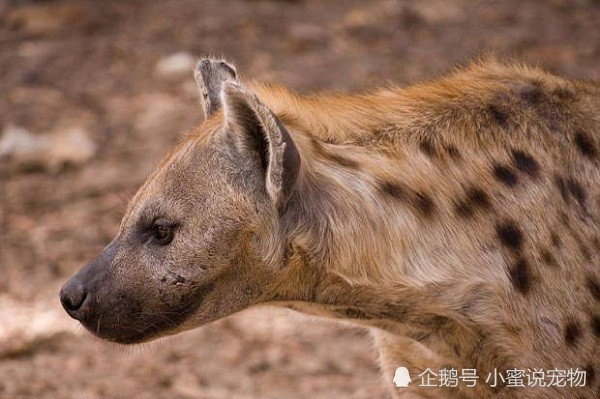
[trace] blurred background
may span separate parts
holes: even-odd
[[[183,134],[201,121],[202,116],[191,71],[197,57],[208,54],[223,55],[236,62],[243,76],[281,82],[301,92],[320,90],[352,91],[392,82],[404,84],[435,77],[488,51],[540,66],[571,78],[600,79],[600,1],[588,0],[521,0],[475,1],[450,0],[292,1],[208,0],[134,1],[0,1],[0,399],[29,398],[93,399],[98,398],[383,398],[390,382],[380,380],[375,352],[368,335],[359,329],[305,317],[287,311],[268,309],[245,312],[194,331],[140,347],[126,348],[93,339],[61,310],[57,294],[60,284],[111,240],[129,199],[162,155]]]

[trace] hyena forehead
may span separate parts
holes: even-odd
[[[226,176],[230,168],[229,164],[231,157],[226,147],[220,143],[210,142],[204,139],[207,134],[222,133],[203,131],[186,138],[171,153],[167,155],[156,169],[150,175],[131,201],[123,222],[123,227],[129,227],[138,221],[160,217],[169,217],[175,219],[180,219],[188,215],[192,209],[199,210],[201,204],[209,205],[218,199],[219,206],[225,206],[224,202],[228,197],[228,189],[231,179]]]

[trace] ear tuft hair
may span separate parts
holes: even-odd
[[[202,58],[198,62],[195,69],[194,75],[200,95],[200,99],[206,119],[221,107],[221,92],[225,83],[238,81],[238,77],[236,69],[234,65],[222,59]]]

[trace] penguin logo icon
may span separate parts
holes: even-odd
[[[407,368],[405,367],[398,367],[395,372],[394,378],[393,379],[393,383],[396,388],[400,388],[400,387],[404,388],[408,387],[411,382],[411,378]]]

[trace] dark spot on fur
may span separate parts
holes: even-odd
[[[420,327],[427,332],[428,335],[432,333],[436,333],[442,330],[442,329],[446,329],[452,326],[451,320],[448,317],[440,315],[431,315],[417,318],[411,321],[413,324]]]
[[[282,267],[287,267],[291,265],[290,258],[294,255],[295,251],[294,245],[291,243],[287,243],[287,245],[285,245],[285,249],[283,257]]]
[[[531,289],[531,283],[532,277],[530,267],[527,261],[523,258],[518,258],[514,264],[509,268],[509,274],[511,282],[517,291],[523,294],[527,294]]]
[[[515,186],[518,182],[518,178],[516,174],[513,170],[505,166],[499,165],[495,165],[493,168],[493,174],[497,180],[510,187]]]
[[[562,86],[557,88],[553,90],[552,94],[559,98],[561,100],[570,100],[574,98],[574,92],[570,88]]]
[[[463,217],[471,217],[474,213],[474,209],[471,205],[471,204],[463,200],[455,204],[455,210],[458,216]]]
[[[561,195],[561,196],[565,202],[568,201],[568,193],[567,186],[565,180],[560,176],[555,174],[554,179],[555,184],[559,191]]]
[[[369,319],[369,316],[363,311],[357,308],[348,308],[343,311],[344,316],[354,319]]]
[[[441,329],[442,328],[446,325],[450,323],[450,321],[448,317],[440,315],[436,315],[432,317],[431,321],[431,325],[437,330]]]
[[[565,179],[559,175],[555,175],[554,180],[555,184],[559,190],[561,196],[565,202],[569,202],[569,199],[571,195],[583,209],[585,205],[587,195],[585,190],[577,180],[573,178],[569,178]]]
[[[543,93],[539,82],[533,82],[529,84],[528,83],[521,85],[519,92],[520,97],[526,102],[532,105],[536,105],[536,104],[540,103],[543,97]]]
[[[407,198],[407,194],[405,189],[397,183],[389,181],[381,181],[380,184],[380,190],[387,196],[391,197],[396,200],[401,201],[405,201]]]
[[[488,194],[481,189],[476,187],[472,187],[467,190],[465,199],[461,200],[456,206],[456,211],[458,215],[464,217],[468,217],[472,216],[476,208],[486,209],[490,207],[491,203]]]
[[[419,146],[420,150],[426,155],[432,157],[436,155],[436,152],[434,147],[432,143],[429,139],[424,139],[420,142]]]
[[[359,169],[360,166],[358,162],[327,150],[321,143],[314,138],[311,138],[311,143],[316,154],[320,155],[323,158],[341,166],[353,169]]]
[[[582,186],[575,179],[571,178],[569,178],[566,182],[568,190],[582,207],[584,205],[586,198],[586,193]]]
[[[591,322],[591,326],[594,333],[597,337],[600,336],[600,315],[596,315],[592,317]]]
[[[588,248],[585,244],[580,244],[579,247],[581,253],[586,261],[591,261],[591,254]]]
[[[499,125],[504,128],[508,126],[508,121],[509,117],[505,105],[504,107],[505,98],[501,98],[499,97],[490,103],[487,108],[489,113],[495,122]]]
[[[426,194],[422,192],[415,192],[414,204],[417,209],[424,217],[429,217],[434,213],[435,207],[433,200]]]
[[[585,156],[589,158],[593,159],[597,157],[597,150],[595,145],[591,137],[582,130],[578,130],[575,134],[575,144],[581,153]]]
[[[399,184],[391,181],[381,181],[379,184],[380,191],[386,196],[398,201],[409,201],[424,217],[430,217],[433,213],[435,209],[435,205],[430,197],[426,194],[422,192],[412,192]]]
[[[578,322],[574,321],[571,321],[566,324],[564,333],[564,337],[565,341],[568,346],[572,346],[576,345],[578,341],[582,334],[581,328]]]
[[[474,187],[467,190],[467,197],[471,203],[481,208],[490,208],[491,204],[488,194],[479,188]]]
[[[592,243],[596,251],[600,253],[600,238],[596,237],[594,237],[592,241]]]
[[[552,253],[545,249],[541,251],[541,257],[544,263],[549,266],[555,267],[559,266],[556,259]]]
[[[452,159],[457,160],[461,158],[461,156],[459,150],[453,145],[448,145],[446,148],[446,150],[448,154]]]
[[[589,275],[586,279],[586,284],[588,289],[594,298],[598,301],[600,301],[600,285],[597,280],[593,277]]]
[[[406,307],[404,306],[391,303],[386,303],[384,309],[380,314],[385,318],[391,319],[397,321],[402,321],[406,318],[408,311]]]
[[[512,155],[514,164],[518,170],[527,174],[533,177],[537,176],[539,172],[539,165],[537,161],[529,154],[521,150],[513,150]]]
[[[498,384],[494,386],[491,386],[491,390],[495,396],[496,395],[497,395],[506,388],[506,385],[504,384]],[[499,370],[498,373],[501,373]],[[501,374],[504,375],[506,374]]]
[[[507,247],[513,250],[517,250],[521,249],[523,240],[523,236],[521,230],[513,221],[508,221],[496,226],[496,231],[499,238],[502,244]]]
[[[592,386],[595,380],[595,370],[593,365],[592,364],[588,364],[584,369],[584,370],[586,374],[586,377],[587,383]]]
[[[461,355],[461,349],[458,343],[455,342],[451,344],[451,346],[455,356],[460,357]]]

